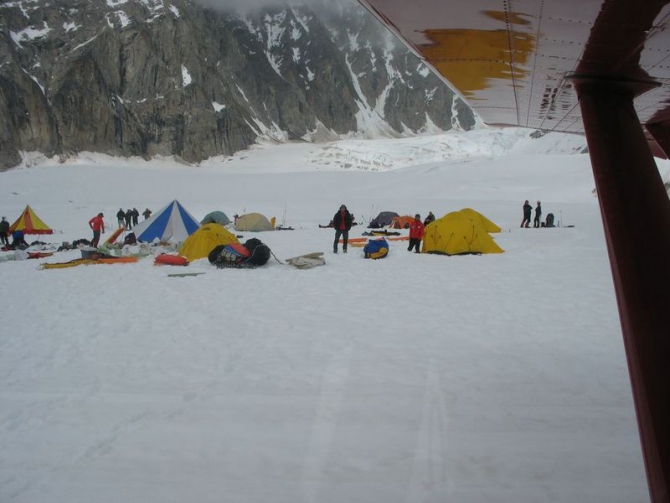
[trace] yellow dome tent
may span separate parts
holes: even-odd
[[[452,212],[435,221],[426,227],[422,248],[422,253],[437,253],[451,255],[479,253],[503,253],[503,251],[495,242],[479,222],[470,218],[466,214],[459,212]]]
[[[482,226],[488,233],[501,233],[501,228],[496,224],[480,213],[470,208],[465,208],[460,210],[460,213],[464,214],[470,218],[471,220],[478,221]]]
[[[215,223],[210,223],[201,227],[187,238],[179,250],[180,255],[186,257],[190,262],[198,259],[207,257],[216,246],[239,242],[236,236],[220,225]]]

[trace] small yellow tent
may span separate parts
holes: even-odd
[[[24,232],[24,234],[52,234],[53,230],[50,228],[39,218],[31,207],[27,205],[18,219],[10,226],[9,231],[10,234],[16,230],[20,230]]]
[[[211,223],[202,226],[185,240],[178,253],[191,261],[206,257],[216,246],[239,242],[236,236],[220,225],[215,223]]]
[[[470,218],[471,220],[478,221],[483,228],[489,233],[501,233],[501,228],[496,224],[480,213],[470,208],[465,208],[460,210],[460,213],[464,214]]]
[[[264,215],[257,213],[251,213],[240,216],[234,220],[234,228],[239,231],[268,231],[274,229],[273,225]]]
[[[460,212],[452,212],[435,221],[426,227],[422,249],[422,253],[440,253],[450,255],[477,253],[503,253],[503,251],[488,234],[481,224]]]

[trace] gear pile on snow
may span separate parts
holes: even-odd
[[[375,259],[379,259],[383,258],[387,256],[389,251],[389,247],[388,242],[383,238],[379,238],[381,239],[369,240],[363,249],[365,258]]]
[[[252,268],[266,264],[271,256],[271,251],[269,247],[256,238],[248,239],[244,244],[236,243],[231,243],[227,245],[220,245],[214,248],[210,253],[208,257],[209,261],[218,268]]]

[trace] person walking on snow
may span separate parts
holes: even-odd
[[[535,209],[534,222],[534,228],[540,228],[541,224],[541,214],[542,216],[541,202],[537,200],[537,205]]]
[[[97,248],[99,243],[100,235],[105,232],[104,226],[103,213],[101,212],[96,216],[89,220],[89,225],[93,231],[93,238],[91,242],[91,246]]]
[[[523,206],[523,219],[520,227],[524,227],[528,228],[530,223],[532,210],[532,206],[530,205],[528,200],[526,200]]]
[[[130,209],[128,209],[125,214],[125,222],[126,230],[132,230],[133,225],[132,227],[133,211]]]
[[[146,208],[144,212],[143,213],[144,219],[146,220],[150,217],[152,213],[150,209]]]
[[[415,248],[415,253],[420,253],[420,244],[425,232],[425,227],[421,220],[420,214],[416,214],[414,219],[410,225],[409,230],[409,244],[408,251],[412,251],[413,248]]]
[[[352,217],[344,204],[342,204],[339,210],[335,215],[333,219],[333,226],[335,229],[335,238],[333,247],[334,253],[338,253],[338,244],[341,236],[343,239],[343,252],[347,254],[348,240],[348,233],[352,226]]]

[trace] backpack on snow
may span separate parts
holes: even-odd
[[[271,251],[269,247],[256,238],[251,238],[244,243],[244,247],[250,252],[250,256],[246,259],[245,263],[254,266],[259,266],[267,263],[271,255]]]
[[[380,238],[382,239],[369,240],[365,246],[363,251],[364,251],[365,258],[378,259],[383,258],[387,256],[389,250],[389,246],[387,242],[384,238]]]
[[[554,227],[554,215],[553,213],[549,213],[546,218],[545,227]]]
[[[216,247],[208,254],[208,261],[219,268],[228,267],[240,267],[250,255],[249,250],[239,243],[231,243],[227,245],[220,245]]]
[[[209,262],[219,268],[233,267],[238,268],[252,268],[267,263],[271,254],[270,249],[258,239],[252,238],[243,244],[237,243],[233,243],[226,245],[220,245],[214,248],[210,253],[208,257]]]

